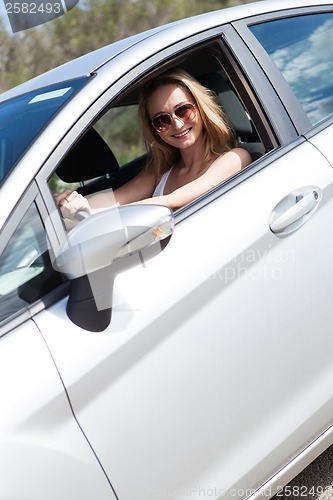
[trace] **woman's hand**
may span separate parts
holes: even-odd
[[[57,193],[54,195],[56,203],[59,207],[61,211],[62,215],[64,219],[68,219],[75,220],[75,216],[78,211],[85,211],[91,214],[91,208],[88,202],[89,201],[76,191],[66,190],[61,193]]]

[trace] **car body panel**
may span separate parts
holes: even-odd
[[[311,135],[309,139],[310,142],[321,151],[323,155],[327,158],[329,162],[333,165],[333,146],[330,140],[330,127],[326,129],[319,132],[315,135]]]
[[[0,417],[1,435],[0,468],[0,499],[7,498],[45,500],[45,492],[47,488],[49,499],[70,498],[106,498],[115,499],[113,492],[83,434],[74,419],[60,378],[44,340],[35,324],[31,320],[0,339],[1,402],[2,408]]]

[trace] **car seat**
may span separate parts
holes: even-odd
[[[238,140],[239,146],[247,150],[250,154],[253,161],[261,157],[265,152],[263,144],[258,141],[258,137],[249,117],[240,100],[226,79],[219,73],[209,73],[199,78],[200,83],[211,90],[215,93],[223,109],[227,115],[236,133]]]
[[[67,183],[80,183],[82,187],[85,181],[104,176],[106,178],[119,169],[118,161],[109,147],[100,135],[94,128],[90,128],[80,139],[62,161],[57,170],[57,174],[61,180]]]

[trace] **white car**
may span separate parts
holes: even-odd
[[[0,241],[0,500],[63,500],[254,499],[281,496],[287,483],[333,442],[333,264],[333,3],[325,0],[267,0],[206,14],[163,26],[102,48],[23,84],[0,96],[0,178],[1,182]],[[138,173],[146,160],[136,148],[124,165],[114,139],[121,123],[128,118],[134,131],[133,145],[140,142],[141,130],[134,123],[140,86],[151,77],[171,67],[182,67],[216,92],[236,131],[241,146],[251,151],[253,162],[247,168],[175,213],[166,207],[144,206],[119,207],[86,218],[68,233],[54,200],[54,186],[78,186],[84,196],[105,188],[115,189]]]

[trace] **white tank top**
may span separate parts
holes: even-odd
[[[164,189],[168,178],[172,170],[172,168],[171,168],[163,174],[160,180],[160,181],[155,188],[155,189],[152,196],[154,197],[158,196],[162,196],[164,193]]]
[[[153,193],[152,197],[158,196],[162,196],[164,193],[164,189],[169,176],[171,172],[173,167],[170,168],[170,169],[163,174]],[[209,167],[208,170],[212,167],[211,166],[221,157],[219,157],[215,159]]]

